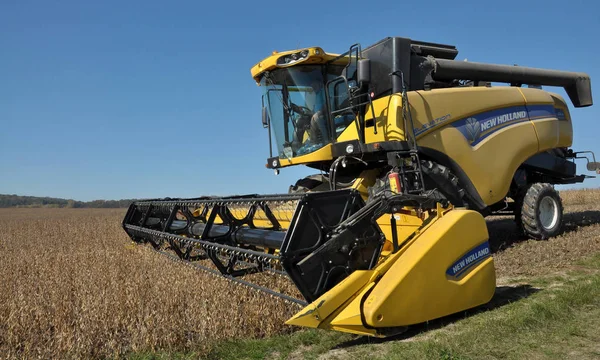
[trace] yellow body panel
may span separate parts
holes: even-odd
[[[332,289],[307,306],[293,317],[286,321],[286,324],[310,327],[320,327],[333,314],[340,311],[342,305],[349,303],[364,286],[369,283],[372,275],[372,271],[355,271],[338,284]]]
[[[557,148],[559,141],[559,123],[555,116],[541,115],[537,115],[534,113],[530,115],[530,119],[536,133],[538,141],[538,152],[550,149]],[[519,90],[523,95],[526,104],[528,108],[537,105],[549,105],[555,107],[554,99],[547,93],[533,89],[519,88]]]
[[[358,129],[356,124],[356,120],[344,129],[342,133],[338,136],[336,141],[338,142],[342,142],[354,140],[358,139]]]
[[[397,232],[399,240],[400,241],[407,238],[417,230],[423,224],[423,220],[413,214],[414,215],[400,214],[393,214],[396,218],[397,224],[402,224],[402,226],[397,226]],[[383,250],[387,250],[391,249],[392,234],[390,222],[390,215],[379,218],[377,222],[380,228],[384,234],[387,240]]]
[[[363,299],[370,290],[375,286],[375,282],[372,282],[364,287],[358,296],[357,296],[330,322],[329,327],[333,330],[361,335],[366,335],[377,336],[377,330],[375,329],[365,327],[362,321],[362,305]]]
[[[558,147],[568,147],[572,145],[572,127],[567,106],[560,96],[537,89],[529,89],[513,87],[471,87],[408,92],[408,97],[419,147],[432,149],[448,156],[464,171],[485,204],[490,205],[502,201],[508,192],[514,173],[523,162],[535,154]],[[373,108],[376,118],[377,134],[368,126],[365,133],[366,144],[394,140],[405,140],[401,95],[396,94],[373,101]],[[519,114],[523,112],[528,116],[519,121],[508,121],[504,124],[485,129],[486,123],[474,122],[478,129],[477,138],[475,142],[465,136],[459,125],[470,119],[475,119],[483,113],[513,113],[512,109]],[[338,141],[347,141],[357,136],[353,123],[339,136]],[[565,119],[558,119],[553,109],[561,109]],[[369,107],[365,112],[370,119],[371,110]]]
[[[488,302],[495,292],[495,275],[492,257],[488,257],[476,265],[462,277],[457,279],[448,278],[447,273],[448,268],[470,250],[488,241],[486,223],[480,214],[470,210],[452,210],[421,234],[386,273],[373,289],[364,303],[364,317],[367,324],[376,327],[389,327],[415,324],[447,315]]]
[[[566,103],[564,99],[557,94],[551,93],[550,94],[554,101],[554,107],[560,111],[564,114],[564,119],[559,118],[558,125],[559,137],[557,147],[568,147],[572,146],[573,140],[573,132],[571,119],[569,111]]]
[[[390,96],[374,100],[373,103],[373,108],[376,119],[375,124],[377,128],[377,135],[372,127],[367,127],[365,133],[365,143],[371,143],[384,141],[401,140],[405,140],[404,127],[402,113],[402,96],[395,94]],[[371,118],[372,111],[368,108],[365,113],[367,118]]]
[[[528,158],[538,152],[538,142],[533,125],[527,121],[504,127],[474,146],[465,137],[458,129],[450,125],[455,121],[468,118],[484,111],[489,111],[511,106],[524,106],[524,99],[518,88],[499,87],[491,88],[443,89],[432,91],[419,91],[409,97],[416,129],[422,129],[422,133],[418,136],[418,145],[432,149],[447,155],[459,165],[469,178],[485,204],[490,205],[502,200],[506,196],[515,171]],[[435,119],[442,119],[438,124]]]
[[[526,97],[529,104],[547,104],[561,110],[566,116],[563,120],[559,119],[555,116],[539,116],[531,120],[535,127],[539,142],[539,152],[552,149],[559,147],[568,147],[572,145],[572,124],[570,120],[568,108],[564,100],[559,95],[550,93],[541,93],[538,91],[532,91],[532,89],[522,89]]]
[[[367,170],[362,172],[358,178],[352,186],[352,188],[360,192],[361,196],[366,202],[368,198],[368,188],[374,185],[377,177],[381,171],[378,169],[373,169],[371,170]]]

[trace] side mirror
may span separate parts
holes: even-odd
[[[262,108],[262,122],[263,128],[268,128],[269,126],[269,114],[267,109],[264,105]]]
[[[371,71],[370,60],[368,59],[359,59],[358,62],[357,71],[357,75],[358,81],[361,85],[370,83],[371,77]]]
[[[594,171],[599,172],[600,168],[600,163],[598,162],[588,162],[587,165],[587,170],[590,171]]]

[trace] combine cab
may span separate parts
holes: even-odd
[[[320,170],[322,174],[308,177],[291,186],[288,194],[215,198],[145,200],[132,203],[122,225],[132,240],[226,278],[304,307],[286,323],[380,337],[395,334],[409,326],[484,304],[490,300],[495,290],[495,274],[484,216],[496,213],[515,215],[516,224],[527,236],[544,239],[560,233],[562,221],[562,203],[552,184],[579,183],[589,176],[576,174],[575,159],[591,157],[586,169],[597,172],[600,167],[592,153],[572,151],[572,121],[566,103],[560,96],[540,89],[542,85],[564,87],[575,108],[592,105],[590,80],[587,74],[455,61],[458,52],[454,46],[421,42],[403,38],[388,38],[365,49],[355,44],[343,55],[328,54],[318,47],[273,54],[251,68],[254,80],[263,87],[263,126],[269,130],[270,155],[266,166],[276,171],[285,166],[304,165]],[[262,285],[270,282],[269,273],[293,283],[298,291],[289,295]],[[502,82],[512,85],[492,87],[490,82]]]

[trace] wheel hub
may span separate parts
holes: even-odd
[[[539,207],[539,217],[541,226],[547,230],[551,229],[555,227],[558,221],[559,213],[559,209],[557,201],[553,198],[549,196],[546,196],[541,199]]]

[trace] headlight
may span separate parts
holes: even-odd
[[[304,59],[308,58],[309,54],[309,50],[303,50],[301,51],[286,55],[281,57],[277,60],[277,64],[280,65],[288,65],[298,61],[304,60]]]

